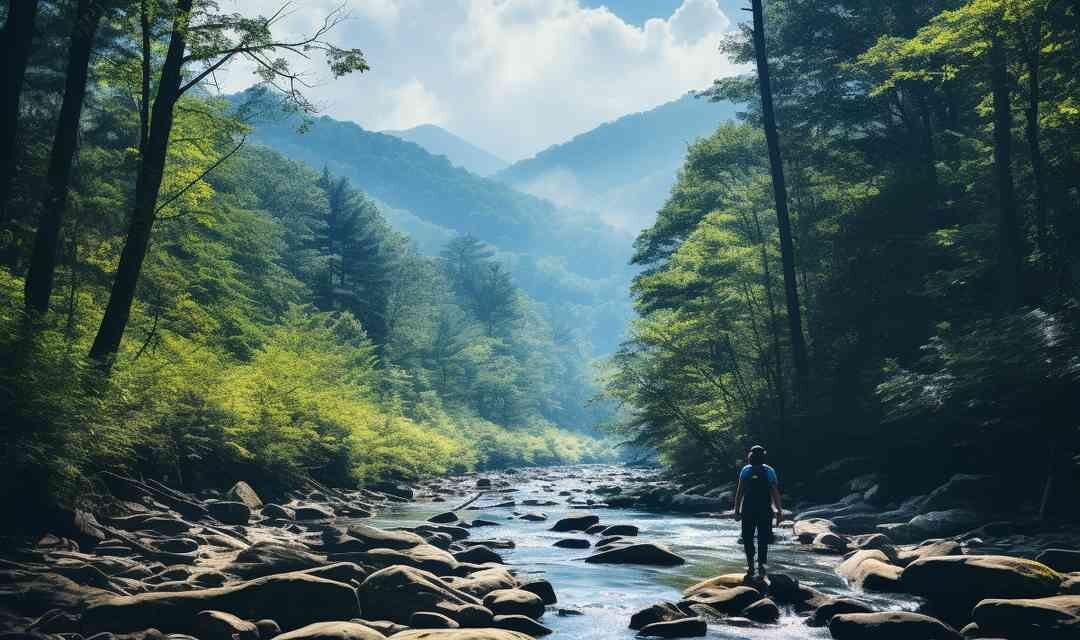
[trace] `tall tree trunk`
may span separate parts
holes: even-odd
[[[1028,89],[1028,103],[1025,111],[1026,119],[1026,134],[1029,150],[1034,186],[1034,205],[1039,251],[1045,255],[1049,255],[1046,201],[1046,186],[1043,155],[1041,150],[1039,117],[1041,94],[1041,64],[1042,16],[1037,14],[1033,19],[1031,39],[1027,50]]]
[[[178,0],[168,51],[162,67],[158,89],[151,114],[149,135],[141,158],[136,187],[135,202],[129,229],[106,309],[90,352],[90,357],[95,360],[106,370],[110,367],[117,352],[127,325],[139,275],[148,249],[153,225],[156,218],[156,206],[167,158],[168,144],[174,117],[173,108],[180,95],[184,52],[186,47],[185,37],[193,0]]]
[[[999,266],[1002,299],[1001,304],[1006,311],[1015,308],[1019,302],[1023,253],[1011,166],[1012,156],[1012,120],[1007,60],[1004,45],[1000,34],[996,33],[992,36],[990,55],[994,126],[993,130],[995,167],[998,186],[1000,215],[998,232],[1000,249]]]
[[[7,211],[10,192],[16,165],[16,137],[19,114],[19,105],[21,92],[29,57],[39,0],[9,0],[6,23],[0,34],[0,225],[6,224],[8,218]]]
[[[779,230],[782,262],[792,355],[795,369],[801,381],[805,381],[809,372],[805,341],[802,331],[801,310],[798,297],[794,252],[787,198],[787,194],[775,117],[765,40],[762,0],[752,0],[753,22],[753,37],[762,105],[763,121],[769,156],[773,189]]]
[[[94,37],[103,14],[104,4],[101,0],[78,0],[74,27],[71,38],[64,93],[50,158],[46,182],[46,194],[37,231],[29,269],[25,283],[25,304],[27,309],[43,314],[47,312],[53,286],[60,235],[67,203],[71,170],[76,152],[79,123],[87,85],[88,68]]]

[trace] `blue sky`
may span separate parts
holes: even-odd
[[[367,73],[331,81],[324,69],[312,69],[309,79],[316,85],[309,93],[328,115],[354,121],[372,130],[401,129],[427,123],[439,125],[512,162],[625,114],[645,110],[707,86],[717,77],[741,72],[716,51],[720,38],[734,26],[728,14],[747,0],[302,0],[278,27],[281,33],[295,35],[309,31],[343,1],[351,18],[336,29],[331,38],[342,46],[361,47],[373,69]],[[268,15],[285,0],[219,0],[223,9]],[[253,83],[251,69],[240,62],[224,73],[224,89],[235,92]]]

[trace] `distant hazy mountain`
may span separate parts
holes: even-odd
[[[636,231],[652,222],[656,212],[666,200],[686,155],[688,145],[715,130],[720,123],[734,118],[737,107],[728,103],[715,103],[688,95],[645,112],[628,115],[579,135],[565,143],[549,147],[532,158],[520,161],[496,174],[496,178],[519,189],[568,207],[597,211],[605,221],[630,231]]]
[[[484,177],[489,176],[507,167],[509,163],[489,152],[436,125],[425,124],[404,130],[388,130],[382,132],[419,145],[431,154],[445,156],[452,164]]]

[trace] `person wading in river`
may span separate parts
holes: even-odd
[[[749,576],[755,576],[755,537],[757,545],[757,574],[763,578],[766,573],[768,546],[772,537],[772,524],[775,510],[775,522],[778,527],[782,519],[782,511],[777,472],[765,463],[766,449],[758,444],[749,450],[748,463],[740,472],[735,498],[734,513],[735,520],[742,520],[742,540],[745,551]]]

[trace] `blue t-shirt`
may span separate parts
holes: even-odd
[[[778,477],[776,472],[770,465],[762,465],[766,471],[766,475],[771,485],[776,486],[778,485]],[[746,481],[750,476],[753,469],[753,465],[746,464],[741,470],[739,476],[739,481]]]

